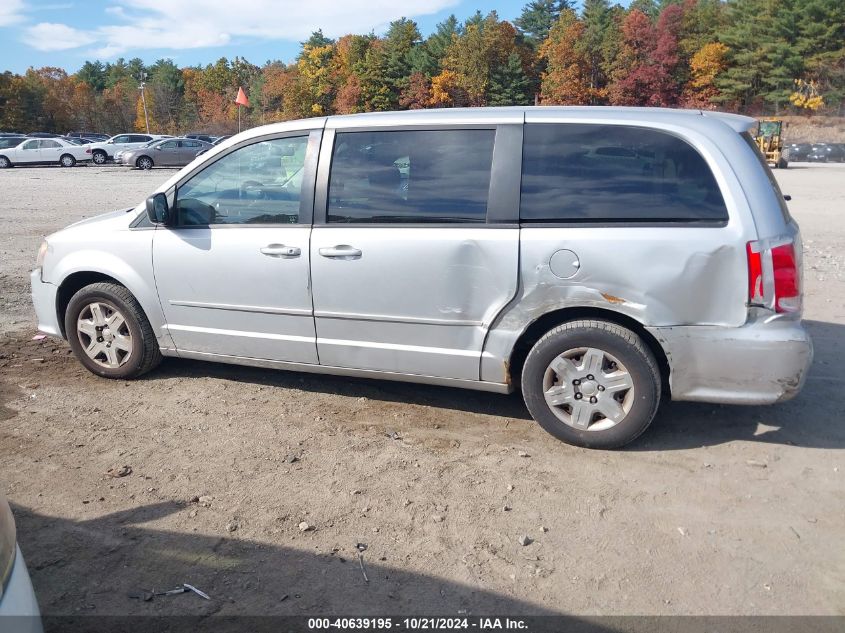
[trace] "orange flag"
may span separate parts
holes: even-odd
[[[236,98],[235,103],[241,106],[249,107],[250,105],[248,98],[242,87],[239,87],[238,93]]]

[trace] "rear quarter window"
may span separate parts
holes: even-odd
[[[761,166],[775,193],[779,203],[781,212],[785,221],[788,223],[791,219],[786,201],[777,181],[768,164],[764,155],[755,141],[750,132],[745,132],[741,134],[743,139],[751,149]]]
[[[526,124],[525,129],[520,214],[520,221],[529,223],[568,222],[642,222],[725,223],[729,217],[725,202],[714,176],[703,157],[684,140],[659,130],[628,126],[591,124]]]

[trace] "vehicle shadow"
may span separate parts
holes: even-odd
[[[314,532],[300,532],[296,524],[277,519],[278,528],[263,543],[233,535],[221,536],[193,532],[189,513],[215,511],[195,504],[164,501],[81,521],[45,515],[13,503],[19,542],[24,553],[43,616],[115,615],[181,616],[284,615],[309,616],[325,614],[378,616],[403,614],[456,616],[478,614],[555,615],[559,612],[476,586],[467,585],[407,569],[404,559],[391,557],[391,539],[373,537],[359,562],[357,544],[364,539],[360,534],[344,534],[344,528],[325,528],[337,531],[338,545],[325,552],[314,546]],[[143,594],[171,590],[187,582],[211,597],[208,601],[193,592],[151,596]],[[177,526],[178,531],[154,527],[160,522]],[[279,542],[296,543],[295,547],[283,546]]]
[[[649,451],[681,450],[742,440],[817,448],[845,448],[845,425],[835,424],[845,409],[845,380],[827,369],[835,367],[845,351],[845,325],[810,320],[804,322],[814,341],[815,357],[804,389],[794,400],[769,406],[744,406],[665,401],[652,425],[640,439],[628,446],[626,450]],[[160,369],[143,378],[147,380],[194,376],[211,377],[239,382],[352,397],[360,397],[387,402],[411,404],[521,420],[532,420],[519,394],[504,395],[460,389],[380,380],[291,372],[176,359],[167,359]]]
[[[291,389],[356,398],[361,397],[380,401],[427,406],[479,414],[529,420],[530,416],[519,394],[506,395],[456,388],[365,378],[360,378],[258,368],[200,361],[167,358],[157,370],[144,376],[140,380],[152,380],[177,377],[209,377],[264,386]]]

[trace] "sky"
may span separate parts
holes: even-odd
[[[437,24],[453,13],[462,21],[478,9],[485,13],[496,9],[501,19],[512,20],[518,16],[527,0],[110,0],[0,0],[0,70],[22,73],[29,67],[57,66],[74,73],[87,60],[113,61],[118,58],[140,57],[146,63],[168,57],[181,67],[214,62],[223,56],[230,59],[238,55],[259,66],[269,60],[291,61],[297,56],[301,42],[319,27],[327,37],[337,37],[347,33],[383,33],[390,21],[403,17],[416,20],[423,35],[431,33]]]

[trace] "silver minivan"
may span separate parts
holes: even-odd
[[[432,110],[335,116],[273,124],[240,133],[196,159],[137,207],[82,221],[46,238],[30,280],[41,331],[66,339],[83,366],[104,377],[124,379],[142,375],[168,356],[303,371],[409,381],[507,393],[520,388],[532,417],[557,438],[582,447],[621,447],[641,434],[651,422],[662,398],[755,405],[784,401],[799,392],[813,355],[802,321],[800,231],[749,132],[754,119],[712,112],[602,107],[518,107]]]

